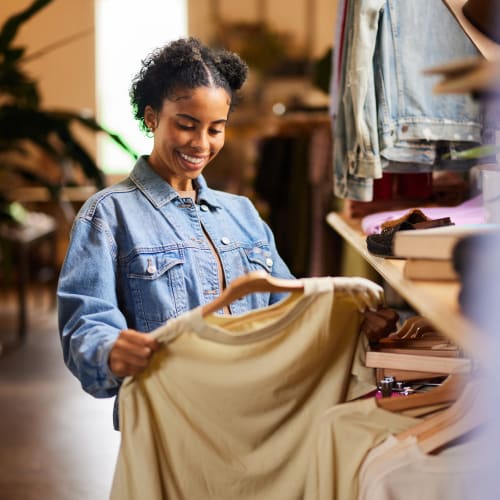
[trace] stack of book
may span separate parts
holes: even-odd
[[[483,224],[455,225],[434,228],[398,231],[394,234],[393,251],[395,257],[406,259],[403,271],[404,276],[409,279],[432,280],[459,280],[453,259],[453,250],[458,241],[469,236],[491,232],[500,233],[500,225],[496,224],[485,223]]]

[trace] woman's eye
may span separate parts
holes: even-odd
[[[178,127],[183,130],[193,130],[194,128],[194,126],[190,125],[178,124]]]
[[[221,134],[223,131],[224,130],[216,129],[210,129],[210,133],[214,135]]]

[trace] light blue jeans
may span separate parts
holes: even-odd
[[[353,0],[348,2],[347,25],[341,82],[341,97],[335,125],[335,191],[338,196],[365,201],[371,201],[373,179],[380,178],[387,167],[396,172],[398,163],[407,171],[431,170],[437,162],[436,147],[439,140],[456,143],[479,143],[481,139],[481,112],[479,104],[467,95],[434,95],[432,89],[437,77],[430,77],[423,74],[425,68],[463,58],[478,55],[477,51],[442,2],[434,0]]]

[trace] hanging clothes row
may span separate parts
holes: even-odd
[[[165,346],[155,356],[147,370],[138,376],[126,378],[120,391],[121,444],[111,494],[113,500],[158,499],[301,499],[315,428],[316,417],[335,404],[364,394],[374,386],[351,374],[362,316],[359,310],[379,307],[383,298],[382,287],[362,278],[312,278],[301,280],[280,280],[251,273],[234,281],[214,303],[194,309],[168,322],[151,334]],[[237,316],[222,316],[214,314],[230,302],[252,292],[273,290],[277,288],[291,292],[288,298],[276,305]]]
[[[485,391],[462,383],[467,379],[453,375],[439,389],[406,397],[377,399],[369,396],[374,388],[372,371],[362,368],[363,352],[360,331],[363,310],[383,305],[382,287],[364,278],[329,277],[282,281],[257,271],[234,281],[218,299],[171,320],[151,333],[163,346],[144,373],[124,380],[120,393],[121,442],[110,498],[114,500],[211,498],[220,500],[227,499],[366,500],[407,497],[406,484],[399,486],[388,472],[395,466],[381,465],[382,455],[394,451],[406,458],[396,464],[414,466],[426,482],[426,500],[444,499],[451,469],[442,467],[450,454],[456,456],[455,464],[463,463],[472,447],[450,448],[454,441],[485,423],[489,418],[477,396]],[[289,296],[277,304],[235,317],[215,314],[231,302],[256,291],[289,291]],[[454,489],[457,499],[469,499],[476,466],[463,473]],[[428,454],[444,447],[448,450],[436,460]],[[488,463],[481,463],[480,478],[489,472]],[[384,491],[396,492],[391,496],[384,496]],[[441,463],[436,469],[430,462]],[[372,491],[383,492],[372,497]],[[415,453],[423,459],[415,461]]]
[[[317,428],[316,449],[308,470],[305,500],[384,500],[395,498],[435,500],[445,498],[464,500],[471,498],[486,484],[498,483],[495,462],[479,453],[488,437],[493,416],[491,403],[485,394],[485,380],[468,380],[456,375],[450,375],[440,387],[429,392],[404,398],[364,399],[337,405],[323,414]]]
[[[467,168],[471,163],[452,162],[445,155],[451,151],[469,148],[480,143],[483,129],[480,104],[468,95],[434,95],[432,89],[436,79],[423,74],[424,69],[457,59],[477,56],[478,52],[442,2],[433,0],[340,0],[332,60],[330,113],[333,121],[334,143],[334,192],[338,197],[370,202],[373,198],[373,182],[387,172],[406,173],[426,172],[442,168]]]

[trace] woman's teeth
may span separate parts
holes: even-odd
[[[199,158],[190,156],[183,153],[180,153],[180,156],[187,161],[194,164],[198,164],[202,163],[203,159],[204,158]]]

